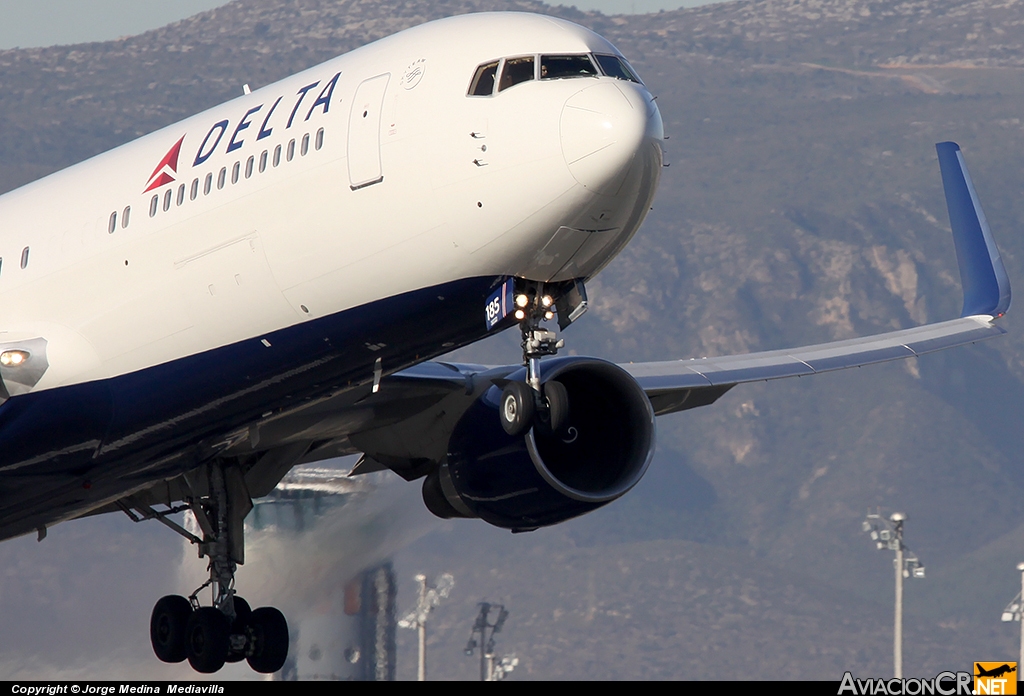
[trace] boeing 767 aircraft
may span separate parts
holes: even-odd
[[[630,491],[647,469],[654,447],[656,416],[710,404],[739,383],[803,375],[918,355],[1003,334],[993,322],[1010,306],[1009,284],[959,150],[952,142],[937,145],[964,292],[961,318],[862,339],[749,355],[621,365],[590,357],[554,357],[563,344],[557,333],[586,312],[586,283],[628,243],[649,211],[662,168],[662,120],[653,97],[623,55],[600,35],[565,21],[529,14],[476,14],[415,27],[259,89],[0,197],[0,538],[38,533],[59,522],[110,511],[161,522],[192,541],[211,569],[208,583],[188,596],[164,596],[152,610],[151,637],[156,657],[210,673],[243,658],[259,673],[280,670],[289,649],[286,618],[274,607],[252,609],[235,590],[234,571],[244,560],[243,521],[255,498],[267,494],[294,465],[362,452],[352,475],[387,469],[410,481],[421,480],[425,505],[437,516],[476,518],[516,532],[552,525],[603,506]],[[512,326],[522,334],[522,363],[490,368],[427,361]],[[173,521],[184,510],[196,517],[196,535]],[[213,604],[199,602],[206,586]]]

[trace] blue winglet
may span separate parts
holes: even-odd
[[[936,145],[945,194],[960,273],[964,297],[962,317],[980,315],[1002,316],[1008,310],[1011,300],[1010,284],[958,144],[951,142],[943,142]]]

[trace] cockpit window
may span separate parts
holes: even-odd
[[[594,56],[600,65],[603,72],[608,76],[619,79],[640,83],[642,82],[626,61],[615,55],[603,54],[595,54]]]
[[[493,92],[499,61],[494,61],[489,63],[483,64],[478,67],[471,83],[469,94],[476,96],[490,96]]]
[[[503,66],[498,89],[499,92],[517,84],[534,79],[535,64],[535,60],[534,56],[528,56],[506,59]]]
[[[588,55],[564,55],[558,56],[546,55],[541,57],[541,79],[551,79],[596,76],[598,72]]]
[[[624,58],[614,54],[558,54],[535,56],[522,56],[487,62],[477,66],[467,94],[473,96],[490,96],[520,83],[536,79],[547,80],[581,77],[595,77],[601,75],[642,84],[640,78]]]

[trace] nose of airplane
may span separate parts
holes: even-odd
[[[614,194],[628,172],[636,154],[650,140],[661,137],[661,119],[656,106],[637,89],[628,84],[624,91],[615,82],[603,81],[579,91],[567,100],[563,108],[560,121],[560,136],[563,154],[569,170],[578,182],[597,193]]]

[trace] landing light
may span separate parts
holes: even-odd
[[[20,350],[8,350],[0,353],[0,365],[7,367],[15,367],[19,366],[28,360],[30,354],[26,351]]]
[[[548,295],[544,295],[541,299],[542,306],[546,308],[551,306],[553,303],[553,298]]]
[[[545,320],[550,320],[554,317],[554,313],[550,310],[545,312],[544,316]]]
[[[525,311],[521,309],[517,309],[514,314],[514,315],[516,319],[521,321],[521,320],[525,319],[526,315]]]
[[[524,308],[528,305],[530,300],[528,296],[524,294],[518,294],[515,299],[516,306],[520,308]]]

